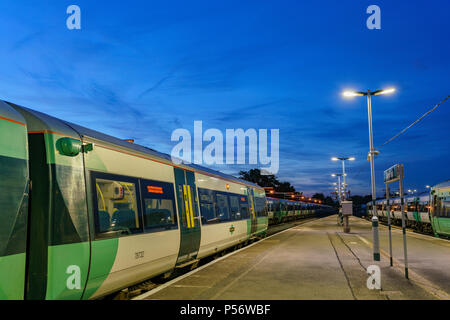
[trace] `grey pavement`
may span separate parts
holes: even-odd
[[[410,268],[410,280],[404,278],[403,265],[403,247],[401,230],[393,230],[394,268],[389,265],[387,228],[380,225],[380,240],[382,252],[381,261],[377,262],[372,260],[372,231],[370,222],[359,218],[350,217],[351,233],[343,233],[342,228],[337,225],[337,216],[331,216],[302,224],[274,235],[257,243],[172,281],[147,293],[145,299],[168,299],[219,300],[223,299],[242,300],[264,299],[275,300],[343,299],[347,300],[450,299],[450,241],[412,233],[408,233],[408,245]],[[378,265],[381,270],[381,290],[369,290],[366,285],[368,277],[366,270],[369,265]]]

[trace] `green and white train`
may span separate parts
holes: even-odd
[[[304,218],[323,213],[329,214],[336,213],[337,210],[330,206],[314,203],[309,203],[300,201],[296,201],[285,199],[280,199],[267,197],[267,207],[268,211],[269,225]]]
[[[199,166],[173,163],[168,155],[85,128],[8,102],[0,101],[0,299],[92,299],[104,296],[158,275],[168,273],[176,268],[196,263],[199,259],[266,234],[268,222],[264,189],[254,184]]]
[[[436,236],[450,237],[450,180],[446,181],[431,188],[429,194],[428,192],[418,195],[408,196],[404,197],[404,209],[407,227],[423,232],[434,234]],[[402,215],[400,197],[390,199],[390,215],[393,224],[401,225]],[[386,223],[388,219],[387,199],[382,199],[375,202],[376,206],[377,215],[382,222]],[[368,217],[372,216],[372,202],[367,204]]]

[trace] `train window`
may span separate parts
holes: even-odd
[[[93,173],[93,188],[95,188],[95,208],[94,213],[95,229],[97,237],[115,237],[140,232],[142,232],[141,220],[138,207],[136,185],[137,187],[137,179],[106,174]]]
[[[216,218],[215,211],[214,195],[214,191],[206,189],[198,188],[198,191],[200,203],[200,208],[202,224],[212,223],[219,222],[219,218]]]
[[[200,206],[202,217],[202,222],[203,224],[210,223],[219,222],[215,215],[214,205],[209,203],[201,203]]]
[[[202,218],[202,224],[218,223],[220,222],[236,220],[247,219],[249,215],[249,210],[248,197],[244,195],[233,194],[229,193],[218,192],[211,190],[199,188],[198,191],[200,202],[200,209]]]
[[[266,203],[266,199],[264,198],[256,197],[254,198],[255,204],[255,210],[256,216],[267,216]]]
[[[230,220],[230,212],[227,195],[217,193],[216,196],[216,216],[220,221],[229,220]]]
[[[241,218],[244,219],[248,219],[249,217],[248,203],[248,199],[247,196],[246,196],[240,195],[242,196],[239,196],[240,207],[241,213]]]
[[[281,205],[279,201],[278,200],[274,206],[274,211],[278,212],[279,211],[281,210]]]
[[[175,206],[173,184],[164,182],[145,180],[141,180],[141,193],[143,204],[144,229],[151,232],[160,231],[177,228],[177,216],[175,210]]]
[[[242,217],[240,210],[239,197],[237,196],[231,195],[229,196],[230,206],[231,216],[231,220],[240,220]]]

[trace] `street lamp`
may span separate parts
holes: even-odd
[[[336,177],[338,177],[338,188],[339,202],[341,202],[341,184],[340,177],[345,175],[343,174],[331,174],[331,176]]]
[[[372,201],[373,217],[377,216],[377,213],[375,203],[376,198],[375,187],[374,159],[375,155],[378,154],[373,147],[372,119],[371,100],[371,96],[394,93],[395,89],[393,88],[382,90],[377,90],[372,92],[368,89],[367,92],[345,91],[343,92],[343,96],[346,97],[363,96],[367,96],[368,113],[369,135],[369,139],[370,149],[369,154],[371,169],[371,181],[372,197]],[[379,248],[379,243],[374,243],[373,247],[375,253],[375,248]],[[374,240],[378,238],[378,231],[377,227],[374,233],[376,233],[376,238],[374,235]]]
[[[343,96],[346,97],[363,96],[367,96],[368,112],[369,134],[369,139],[370,147],[369,156],[371,167],[371,182],[372,192],[373,210],[373,214],[376,215],[375,204],[376,195],[375,190],[375,186],[374,163],[374,156],[378,153],[374,150],[373,145],[372,121],[371,98],[371,96],[385,94],[389,94],[394,92],[396,90],[393,88],[382,90],[378,90],[371,92],[369,89],[367,92],[345,91],[343,92]]]
[[[345,200],[346,196],[346,185],[347,187],[345,180],[345,175],[346,177],[345,170],[345,161],[353,161],[356,159],[353,157],[332,157],[331,160],[334,161],[342,161],[343,179],[343,196],[344,194],[343,200]]]

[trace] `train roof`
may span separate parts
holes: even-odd
[[[418,199],[420,203],[421,202],[428,202],[429,200],[429,192],[425,191],[417,194],[412,195],[404,196],[404,199],[405,203],[412,202]],[[390,198],[390,203],[395,204],[402,202],[400,197],[396,197],[394,198]],[[374,202],[377,204],[387,204],[387,199],[379,199]],[[366,203],[370,205],[371,202]]]
[[[302,203],[308,203],[306,202],[299,201],[286,199],[277,198],[265,197],[269,200],[276,200],[284,202]]]
[[[266,197],[268,202],[275,200],[283,202],[291,202],[297,204],[315,205],[320,206],[327,207],[331,207],[331,206],[323,204],[315,203],[306,202],[293,200],[277,198]]]
[[[30,131],[46,130],[67,135],[73,134],[72,130],[76,131],[80,136],[92,138],[96,140],[102,141],[139,152],[163,159],[170,163],[173,163],[170,155],[162,153],[148,147],[126,141],[79,125],[63,120],[57,118],[44,113],[21,106],[5,101],[8,104],[15,108],[29,113],[35,117],[31,121],[27,121],[28,129]],[[248,185],[262,190],[263,188],[251,182],[208,168],[194,164],[180,164],[180,166],[193,169],[198,172],[216,176],[242,184]]]
[[[20,124],[25,125],[25,120],[21,114],[19,113],[13,108],[8,104],[3,101],[0,100],[0,108],[1,114],[2,114],[7,118],[0,117],[1,118]]]
[[[441,188],[443,188],[450,187],[450,179],[448,180],[443,182],[432,187],[432,189]]]

